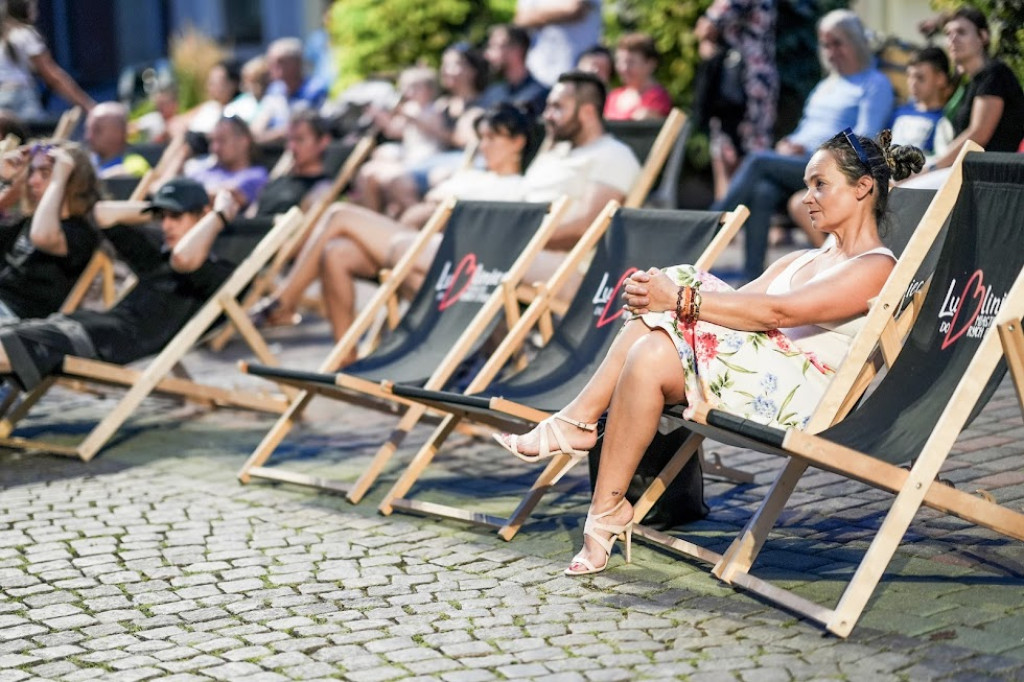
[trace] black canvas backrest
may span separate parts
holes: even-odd
[[[439,248],[422,286],[396,328],[373,353],[347,368],[345,372],[374,380],[388,379],[400,383],[421,383],[428,378],[470,323],[532,238],[547,216],[548,204],[503,202],[458,202],[449,219]]]
[[[246,258],[273,227],[273,217],[259,217],[257,218],[238,218],[225,226],[216,239],[212,250],[218,257],[237,266]]]
[[[162,143],[137,143],[128,146],[126,154],[137,154],[143,157],[151,166],[155,167],[160,160],[163,154],[167,150],[167,145]]]
[[[935,195],[936,190],[897,187],[892,189],[889,195],[888,212],[880,231],[883,243],[892,250],[896,256],[900,257],[923,217]],[[912,300],[912,296],[924,286],[934,271],[944,242],[949,223],[948,217],[914,276],[903,299],[901,308],[906,306]]]
[[[646,120],[610,120],[605,122],[605,131],[625,144],[631,149],[639,162],[643,165],[651,150],[664,122],[664,119],[648,119]]]
[[[344,142],[340,140],[332,140],[325,151],[324,156],[324,171],[327,176],[332,178],[337,175],[343,165],[355,147],[355,144]]]
[[[105,178],[101,182],[101,189],[103,194],[111,200],[128,200],[138,185],[140,178],[132,176],[120,176],[116,177]]]
[[[719,227],[720,212],[637,209],[620,209],[612,218],[576,295],[552,338],[520,373],[489,388],[488,393],[521,400],[534,407],[550,410],[559,408],[580,390],[599,365],[623,323],[621,288],[625,279],[635,270],[694,262],[710,244]]]
[[[963,166],[963,186],[951,215],[948,233],[923,308],[897,361],[862,406],[838,424],[820,434],[824,437],[892,463],[903,463],[917,457],[975,354],[985,330],[991,326],[1003,299],[1024,265],[1024,155],[989,153],[968,153]],[[1001,362],[975,406],[964,406],[978,412],[991,396],[1006,370]]]

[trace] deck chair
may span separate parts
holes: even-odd
[[[77,457],[87,461],[94,457],[146,397],[155,392],[189,399],[212,406],[230,406],[261,411],[282,412],[287,406],[287,401],[281,398],[199,384],[190,379],[178,364],[205,332],[224,314],[242,330],[254,353],[265,363],[274,363],[275,359],[236,300],[259,271],[302,223],[302,213],[297,207],[278,220],[268,232],[265,223],[254,224],[243,221],[229,225],[217,238],[225,237],[226,256],[245,254],[232,274],[212,297],[172,339],[141,371],[101,361],[70,356],[65,359],[61,372],[47,378],[35,389],[26,394],[21,403],[0,421],[0,446],[35,452],[44,452]],[[79,444],[74,446],[11,436],[17,424],[57,381],[67,379],[93,384],[126,387],[128,391]]]
[[[753,592],[824,626],[829,631],[844,638],[851,632],[922,503],[1018,540],[1024,540],[1024,515],[984,498],[976,497],[938,482],[937,476],[962,428],[981,410],[1009,368],[1021,403],[1024,408],[1024,338],[1019,327],[1024,310],[1024,255],[1019,247],[1024,237],[1024,160],[1015,154],[971,153],[962,162],[962,183],[933,280],[905,345],[873,392],[846,418],[820,432],[773,429],[751,423],[701,404],[688,428],[704,437],[789,458],[762,505],[722,556],[703,550],[698,557],[715,564],[713,572],[724,581]],[[752,576],[751,567],[803,472],[813,466],[897,495],[834,610]],[[952,187],[948,185],[938,192],[936,202]],[[951,178],[959,186],[960,167]]]
[[[509,541],[518,531],[543,495],[577,463],[568,456],[556,456],[545,468],[511,516],[504,519],[450,506],[404,498],[454,429],[463,420],[502,430],[525,431],[561,408],[583,387],[605,356],[621,325],[620,289],[626,278],[639,268],[690,262],[707,270],[732,239],[749,212],[744,207],[724,216],[718,212],[620,209],[613,203],[593,224],[556,274],[468,387],[465,395],[396,384],[390,389],[400,397],[416,400],[448,414],[387,494],[378,509],[385,515],[397,510],[462,520],[498,529],[500,536]],[[596,243],[597,250],[581,285],[556,331],[527,366],[507,379],[492,381],[503,364],[538,322],[544,335],[549,333],[543,314],[549,293],[556,291]]]
[[[373,483],[401,441],[397,437],[389,441],[354,485],[269,467],[263,466],[317,393],[356,404],[403,413],[396,433],[406,433],[426,414],[423,406],[394,397],[379,385],[388,378],[432,389],[444,388],[465,358],[477,351],[496,326],[503,310],[511,327],[519,311],[514,297],[515,287],[551,235],[569,203],[565,198],[552,205],[508,202],[444,202],[420,232],[417,239],[316,372],[301,372],[253,365],[243,366],[243,371],[296,386],[302,390],[238,472],[239,479],[246,484],[252,477],[300,484],[348,494],[349,500],[356,503]],[[393,332],[369,355],[346,367],[343,372],[333,373],[354,350],[362,334],[371,328],[379,311],[408,276],[425,245],[443,228],[444,236],[422,286]]]
[[[286,244],[275,254],[274,258],[259,275],[247,292],[242,304],[243,309],[247,310],[272,290],[278,278],[329,207],[352,181],[359,167],[369,156],[375,144],[375,139],[369,135],[360,139],[354,147],[343,150],[336,145],[329,155],[329,166],[337,164],[334,179],[329,189],[311,208],[305,217],[302,226],[293,233]],[[233,337],[235,333],[234,327],[229,323],[216,335],[209,340],[209,347],[216,352],[222,350]]]
[[[896,305],[898,313],[879,339],[879,352],[864,364],[840,411],[844,415],[882,369],[893,361],[916,317],[943,245],[948,222],[948,211],[933,214],[936,220],[946,215],[945,222],[937,233],[906,289],[904,296]],[[889,213],[882,230],[882,241],[898,258],[903,255],[935,197],[936,190],[895,187],[890,193]],[[714,454],[707,460],[699,448],[702,444],[700,435],[684,441],[680,448],[653,483],[641,496],[634,505],[636,519],[642,519],[660,498],[694,453],[701,457],[701,466],[705,475],[722,475],[723,469],[727,472],[724,477],[740,483],[753,482],[753,475],[723,466],[719,454]],[[638,520],[636,536],[653,544],[672,549],[676,540],[667,534],[643,526]],[[666,411],[666,418],[678,417],[679,409],[670,407]]]

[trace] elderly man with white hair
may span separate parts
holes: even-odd
[[[262,142],[285,138],[291,112],[303,108],[318,110],[327,97],[327,84],[305,76],[302,41],[298,38],[287,37],[275,40],[268,48],[266,57],[271,79],[266,95],[268,101],[267,114],[254,120],[252,127],[257,139]]]
[[[90,151],[90,157],[100,179],[122,176],[142,177],[149,169],[149,163],[140,155],[127,153],[128,110],[126,106],[118,102],[109,101],[100,103],[93,107],[86,118],[85,129],[85,140]]]
[[[875,65],[864,27],[857,15],[849,10],[835,10],[823,16],[818,25],[818,39],[822,60],[829,74],[815,86],[805,103],[801,119],[796,129],[777,143],[774,151],[764,150],[747,155],[732,179],[726,196],[712,205],[712,210],[731,210],[739,204],[745,205],[752,211],[743,228],[745,235],[745,280],[754,280],[763,272],[771,216],[792,193],[804,186],[804,169],[814,149],[837,133],[848,128],[856,135],[874,137],[890,119],[894,101],[894,94],[889,80]]]

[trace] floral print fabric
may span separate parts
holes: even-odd
[[[834,372],[811,353],[800,350],[789,338],[777,330],[762,332],[738,331],[703,321],[685,323],[677,321],[674,311],[643,314],[640,319],[651,329],[664,329],[675,344],[685,373],[686,403],[691,406],[703,401],[737,415],[772,427],[802,429],[817,406]],[[725,291],[733,289],[714,276],[688,265],[665,268],[666,273],[679,285],[693,285],[700,280],[702,291]]]

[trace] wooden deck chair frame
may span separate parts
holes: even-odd
[[[894,363],[924,296],[918,293],[914,307],[895,321],[889,311],[898,309],[899,298],[913,273],[903,262],[920,256],[952,210],[962,185],[962,164],[966,153],[981,150],[971,142],[962,150],[945,185],[937,193],[925,217],[869,313],[863,330],[855,339],[849,353],[804,432],[790,430],[778,447],[768,448],[754,440],[745,439],[739,444],[731,433],[716,434],[716,438],[790,458],[755,515],[723,554],[642,526],[634,526],[634,535],[669,550],[713,565],[712,572],[723,581],[749,589],[820,624],[841,637],[849,635],[883,571],[868,566],[867,556],[836,610],[827,609],[750,575],[750,568],[803,472],[810,466],[840,473],[882,489],[921,498],[913,505],[915,510],[923,503],[1024,540],[1024,517],[963,493],[933,483],[941,462],[923,466],[929,481],[927,487],[904,470],[821,440],[814,435],[845,418],[876,375],[876,366],[870,358],[877,349],[888,367]],[[1012,293],[1004,303],[1004,312],[979,354],[997,354],[1001,342],[1021,403],[1024,409],[1024,366],[1020,331],[1021,299],[1024,295],[1024,284],[1019,276]],[[693,446],[706,436],[695,432],[635,507],[634,519],[645,512],[691,455]],[[967,414],[942,419],[934,437],[947,439],[950,447],[965,422]],[[895,531],[878,536],[881,549],[868,551],[873,558],[887,551],[890,558],[905,529],[894,538]],[[691,427],[698,429],[707,422],[708,405],[698,406]],[[999,528],[978,520],[976,510],[981,506],[999,520]],[[957,390],[974,391],[975,400],[956,405],[975,405],[978,380],[968,380]],[[895,526],[911,520],[902,504]],[[849,470],[844,472],[835,463],[841,459],[849,463]],[[916,492],[907,492],[907,480],[912,481]],[[1019,303],[1015,309],[1010,303],[1011,299]],[[919,470],[916,463],[911,475]]]
[[[77,127],[83,112],[82,107],[75,106],[64,111],[60,117],[52,135],[53,139],[58,140],[67,140]]]
[[[315,395],[320,394],[374,407],[388,406],[403,413],[394,433],[408,433],[428,411],[422,405],[396,397],[379,384],[341,372],[333,377],[333,384],[313,383],[307,380],[310,373],[295,373],[296,382],[283,376],[274,378],[302,389],[241,468],[237,476],[243,484],[257,478],[297,484],[345,494],[350,502],[357,503],[377,478],[401,442],[392,437],[376,454],[372,462],[354,484],[263,466],[292,427]],[[425,386],[434,389],[442,388],[494,318],[504,311],[508,326],[513,327],[519,314],[514,292],[530,264],[553,234],[569,205],[565,197],[551,205],[544,220],[498,286],[426,381]],[[390,276],[379,288],[345,334],[332,349],[316,374],[333,373],[357,346],[361,336],[372,327],[379,312],[412,272],[420,255],[435,234],[443,230],[456,205],[456,200],[447,200],[441,204],[421,231],[408,251],[397,263]]]
[[[47,378],[35,389],[26,394],[21,403],[0,421],[0,446],[35,452],[44,452],[77,457],[85,461],[92,459],[148,395],[155,392],[191,399],[207,405],[226,406],[281,413],[287,406],[287,401],[277,397],[260,395],[244,390],[233,390],[199,384],[190,380],[179,368],[179,362],[222,313],[236,324],[256,355],[266,364],[275,364],[276,360],[237,301],[238,295],[303,222],[301,210],[294,208],[281,218],[206,304],[202,306],[162,350],[150,360],[143,371],[101,361],[70,356],[65,359],[61,373]],[[73,446],[10,436],[17,424],[61,377],[95,384],[128,387],[127,391],[121,399],[77,446]]]
[[[259,274],[247,293],[242,303],[243,309],[248,309],[271,291],[287,264],[308,237],[329,207],[352,181],[360,166],[369,156],[375,144],[375,137],[365,136],[360,139],[339,170],[327,191],[314,205],[306,216],[300,229],[296,231],[263,272]],[[209,347],[216,352],[222,350],[233,337],[235,333],[234,326],[229,324],[210,340]]]
[[[430,438],[421,448],[378,506],[380,513],[389,514],[394,510],[453,519],[495,529],[504,540],[512,540],[542,498],[579,461],[567,455],[556,456],[546,466],[510,516],[502,518],[452,506],[409,499],[405,497],[438,452],[446,439],[465,418],[489,427],[502,428],[521,426],[524,421],[537,423],[549,417],[551,413],[509,400],[495,397],[490,399],[490,414],[459,412],[457,407],[449,403],[424,402],[447,413]],[[611,202],[597,218],[548,282],[539,289],[537,296],[464,392],[468,395],[484,390],[534,329],[543,324],[552,298],[604,235],[618,207],[617,203]],[[736,211],[724,214],[720,220],[721,229],[693,265],[702,269],[710,268],[732,240],[749,214],[748,210],[741,206]]]

